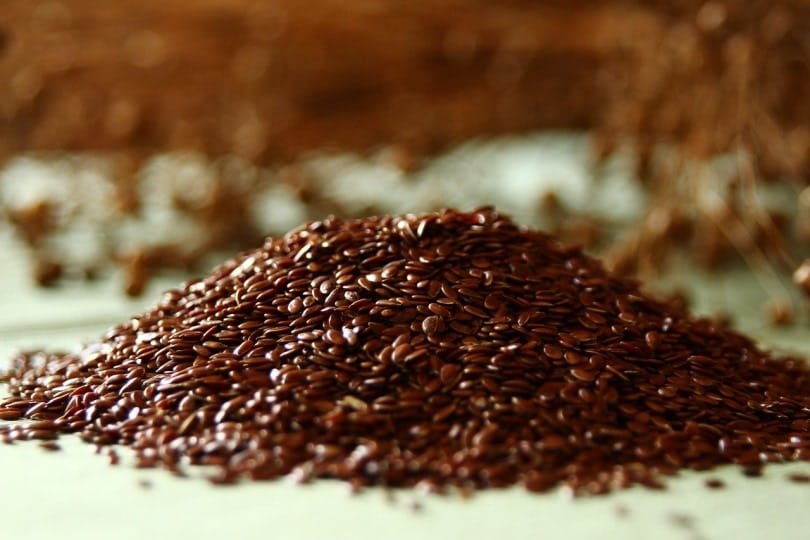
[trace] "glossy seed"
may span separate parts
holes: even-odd
[[[559,346],[548,344],[543,346],[543,353],[549,358],[557,360],[562,359],[564,354],[563,350]]]
[[[448,385],[455,381],[461,372],[461,366],[454,364],[445,364],[440,371],[440,379],[443,385]]]
[[[444,327],[443,321],[437,316],[431,316],[424,318],[421,324],[422,331],[427,335],[430,336],[436,335],[442,331]]]

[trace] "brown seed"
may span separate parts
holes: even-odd
[[[788,475],[788,479],[792,482],[797,483],[804,483],[802,484],[810,483],[810,474],[798,473],[792,473]]]
[[[441,317],[445,318],[450,318],[452,314],[447,308],[442,305],[438,303],[432,303],[428,305],[428,309],[433,313]]]
[[[451,284],[448,282],[443,282],[441,285],[441,293],[451,300],[455,302],[458,298],[458,294]]]
[[[710,478],[705,481],[705,484],[708,488],[713,489],[721,489],[725,487],[725,482],[719,479],[714,478]]]
[[[0,420],[8,421],[9,420],[17,420],[23,416],[23,412],[21,409],[3,408],[0,411]]]
[[[435,335],[441,332],[444,328],[444,323],[439,317],[435,316],[430,316],[423,319],[422,324],[422,329],[425,334],[429,336]]]
[[[484,301],[484,307],[489,310],[493,311],[500,307],[501,303],[497,294],[493,293],[487,295]]]
[[[770,323],[775,326],[788,326],[794,322],[794,311],[790,299],[771,299],[765,306],[767,316]]]
[[[576,365],[585,363],[588,359],[583,355],[572,350],[567,350],[563,355],[566,362],[570,365]]]
[[[438,411],[434,414],[432,420],[438,423],[443,422],[452,415],[455,411],[455,404],[449,404]]]
[[[598,373],[592,370],[574,368],[570,370],[571,375],[578,380],[586,382],[594,381],[597,377]]]
[[[550,450],[560,450],[568,446],[568,442],[564,437],[557,435],[549,434],[541,439],[542,448]]]
[[[564,354],[563,350],[559,347],[555,345],[549,344],[543,345],[543,353],[548,357],[552,359],[557,360],[562,359]]]
[[[762,469],[761,465],[757,464],[758,465],[745,465],[742,470],[743,474],[748,477],[753,478],[762,477]]]
[[[244,356],[253,350],[255,346],[254,342],[248,339],[244,341],[238,346],[234,350],[234,354],[238,356]]]
[[[461,372],[461,366],[454,364],[445,364],[440,371],[440,379],[443,385],[449,385],[454,382]]]
[[[473,305],[464,305],[461,309],[465,312],[476,317],[485,319],[489,318],[489,314],[484,310]]]
[[[26,435],[29,440],[55,440],[58,436],[58,431],[51,429],[37,429],[28,427],[25,431]]]
[[[657,349],[661,341],[661,337],[659,333],[655,331],[649,331],[645,333],[645,341],[648,346],[653,350]]]
[[[45,441],[47,442],[40,442],[39,447],[46,451],[53,452],[61,450],[61,446],[54,442],[50,441]]]
[[[553,475],[540,473],[540,472],[533,471],[524,479],[523,484],[526,489],[531,492],[543,492],[547,491],[553,487],[558,483],[559,479]]]

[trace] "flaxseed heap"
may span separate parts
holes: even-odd
[[[599,493],[639,483],[657,488],[659,475],[735,462],[754,474],[765,463],[810,459],[810,369],[800,360],[771,358],[745,337],[643,295],[635,282],[615,278],[577,248],[561,246],[544,233],[522,229],[490,208],[465,213],[449,210],[434,214],[350,220],[328,219],[307,224],[219,266],[207,277],[166,293],[159,305],[108,332],[102,339],[69,354],[34,353],[19,356],[6,377],[13,397],[0,404],[0,419],[35,419],[1,426],[4,440],[47,439],[75,431],[88,443],[132,446],[141,466],[162,466],[179,473],[184,464],[209,464],[221,467],[214,480],[269,479],[293,473],[300,479],[337,478],[364,485],[482,488],[520,484],[537,492],[565,483],[578,492]]]

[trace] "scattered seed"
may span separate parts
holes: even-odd
[[[722,480],[714,478],[710,478],[705,481],[705,485],[711,489],[722,489],[727,485]]]
[[[39,447],[47,451],[52,452],[58,451],[62,449],[61,448],[57,443],[50,441],[48,442],[43,442],[39,444]]]
[[[788,479],[792,482],[797,483],[801,483],[803,484],[810,483],[810,474],[800,473],[792,473],[788,475]]]

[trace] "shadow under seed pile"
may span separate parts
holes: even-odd
[[[0,405],[0,419],[29,418],[38,422],[4,424],[0,429],[5,441],[54,437],[61,432],[78,432],[88,443],[131,445],[141,466],[164,466],[177,472],[184,463],[222,466],[214,481],[227,482],[239,478],[268,479],[294,472],[302,481],[314,477],[342,478],[357,484],[487,487],[519,484],[538,492],[565,482],[577,491],[599,493],[639,483],[656,488],[659,475],[731,462],[756,470],[764,463],[810,459],[810,371],[800,360],[772,359],[745,337],[640,294],[635,282],[611,277],[598,262],[538,231],[521,229],[491,209],[346,221],[334,219],[310,223],[218,267],[209,276],[168,292],[155,308],[115,328],[99,341],[67,354],[34,353],[20,356],[6,377],[13,396]]]

